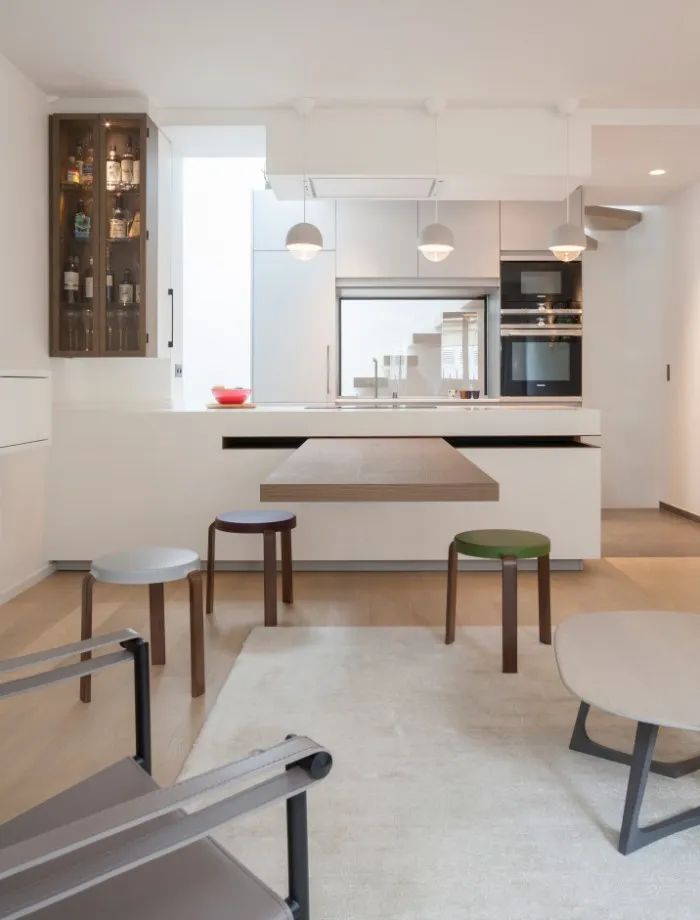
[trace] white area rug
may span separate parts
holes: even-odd
[[[438,631],[421,628],[256,628],[247,641],[186,764],[184,775],[200,772],[295,733],[309,735],[334,753],[334,767],[329,777],[309,792],[313,920],[574,920],[652,920],[696,920],[700,915],[700,828],[678,835],[624,858],[616,848],[628,769],[567,750],[577,706],[558,681],[551,649],[538,644],[533,630],[520,630],[520,675],[500,674],[500,630],[487,627],[459,629],[456,645],[446,648]],[[280,892],[286,893],[283,808],[248,817],[219,835],[221,842]],[[699,776],[675,780],[651,777],[643,821],[700,803]],[[618,746],[632,742],[630,723],[599,716],[590,720],[593,736]],[[700,748],[699,736],[663,733],[658,755],[686,756]]]

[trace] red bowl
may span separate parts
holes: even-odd
[[[229,388],[219,386],[213,387],[211,391],[216,401],[222,405],[226,405],[243,404],[251,394],[251,390],[246,388]]]

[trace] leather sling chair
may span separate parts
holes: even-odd
[[[80,655],[82,660],[0,684],[0,697],[6,697],[81,677],[132,660],[135,679],[136,756],[119,761],[0,827],[0,918],[34,917],[43,920],[116,920],[131,916],[165,920],[310,920],[306,790],[328,774],[332,764],[331,754],[308,738],[292,736],[280,743],[167,788],[160,788],[150,776],[150,737],[148,645],[137,633],[127,630],[0,663],[0,674]],[[251,811],[284,800],[286,804],[289,896],[284,900],[208,836],[213,830]],[[204,805],[196,801],[206,792],[209,803],[214,791],[220,800]],[[236,792],[223,788],[233,783],[239,787]],[[103,653],[86,660],[86,653]]]

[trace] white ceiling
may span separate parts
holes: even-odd
[[[270,0],[260,3],[237,0],[90,0],[76,6],[55,0],[3,0],[0,27],[0,50],[50,94],[81,96],[142,94],[159,107],[242,107],[279,106],[298,96],[314,96],[322,102],[414,102],[437,93],[451,102],[481,106],[548,105],[563,98],[576,97],[586,106],[700,106],[700,3],[696,0],[596,0],[567,5],[560,0],[360,0],[349,2]]]
[[[586,201],[590,204],[613,205],[651,205],[661,203],[674,193],[700,179],[700,125],[683,126],[594,126],[592,134],[592,174],[586,185]],[[662,167],[668,171],[665,176],[649,177],[649,170]]]

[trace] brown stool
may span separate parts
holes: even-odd
[[[206,589],[206,613],[213,613],[214,595],[215,535],[217,530],[230,533],[263,535],[264,560],[263,564],[264,580],[264,625],[269,626],[277,626],[276,545],[276,534],[280,532],[282,568],[282,598],[284,603],[291,604],[293,600],[292,553],[291,531],[296,527],[296,516],[290,512],[273,510],[258,510],[254,511],[236,511],[219,514],[209,527],[208,536],[207,580]]]
[[[549,538],[539,533],[519,530],[492,530],[466,531],[456,535],[449,548],[448,567],[445,643],[450,645],[455,639],[458,554],[501,561],[502,571],[502,669],[504,673],[518,673],[517,634],[517,559],[536,558],[538,569],[539,637],[543,644],[551,644],[550,579],[550,552],[551,546]]]

